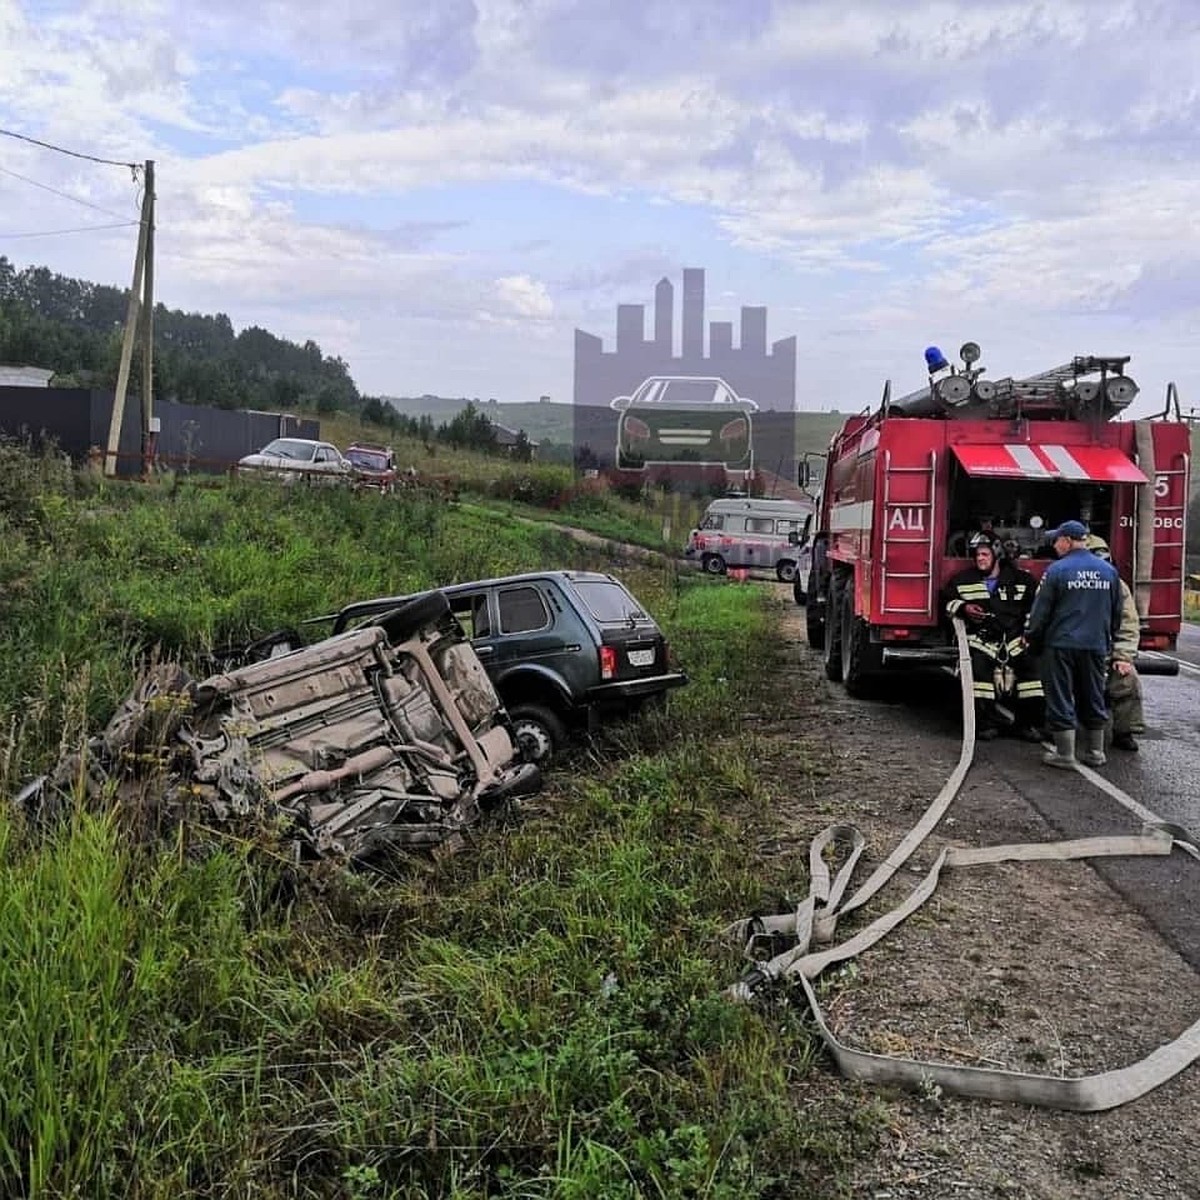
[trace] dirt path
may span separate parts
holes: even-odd
[[[1084,863],[999,866],[947,875],[932,902],[850,968],[824,977],[822,993],[827,1016],[838,1038],[863,1048],[922,1059],[1076,1076],[1126,1065],[1180,1033],[1200,1016],[1200,980],[1142,919]],[[1105,1114],[1082,1115],[867,1088],[841,1080],[827,1061],[825,1083],[881,1102],[888,1127],[879,1151],[857,1174],[854,1195],[879,1199],[1001,1196],[1049,1200],[1200,1197],[1200,1163],[1193,1150],[1200,1125],[1200,1066],[1193,1067],[1146,1098]],[[747,727],[775,795],[781,828],[764,832],[764,853],[794,858],[795,895],[805,891],[808,840],[827,825],[839,820],[859,826],[869,843],[858,881],[900,840],[937,792],[958,757],[958,742],[945,734],[918,736],[885,705],[856,702],[824,680],[817,657],[805,645],[802,614],[774,588],[782,621],[781,671],[760,714],[748,714]],[[1057,836],[1027,801],[984,765],[976,768],[939,830],[866,912],[868,920],[890,906],[926,869],[942,845],[1054,840]]]

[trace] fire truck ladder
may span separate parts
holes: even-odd
[[[931,451],[927,466],[893,467],[891,463],[891,451],[885,451],[883,509],[884,528],[881,543],[881,613],[901,615],[927,614],[932,611],[934,571],[934,540],[937,452]],[[925,572],[892,572],[889,568],[889,549],[899,546],[909,546],[919,544],[926,548]],[[921,607],[907,607],[888,603],[888,585],[902,580],[925,581],[926,603]],[[895,507],[921,512],[924,522],[924,536],[894,536],[892,530],[892,511]],[[897,502],[891,499],[892,478],[902,474],[918,477],[921,481],[921,500]]]
[[[1178,539],[1167,542],[1155,540],[1154,550],[1179,550],[1182,559],[1185,551],[1186,535],[1187,489],[1182,486],[1176,494],[1182,496],[1182,504],[1155,504],[1155,520],[1162,519],[1166,527],[1178,531]],[[1175,457],[1175,465],[1168,469],[1156,471],[1152,486],[1158,487],[1158,480],[1165,478],[1168,482],[1167,495],[1170,495],[1170,481],[1175,477],[1183,476],[1186,481],[1189,473],[1189,455],[1182,454]],[[1149,612],[1146,619],[1182,619],[1183,611],[1182,579],[1177,581],[1174,576],[1149,579],[1150,585],[1179,582],[1178,608],[1167,612]]]
[[[1007,378],[995,381],[997,396],[1017,400],[1026,404],[1052,401],[1061,396],[1061,386],[1075,383],[1082,376],[1100,372],[1102,377],[1109,375],[1122,375],[1130,357],[1077,356],[1071,362],[1019,379]]]

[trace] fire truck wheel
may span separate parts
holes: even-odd
[[[842,607],[844,586],[843,582],[837,574],[831,574],[828,588],[826,608],[827,616],[823,640],[823,660],[825,675],[831,682],[841,682],[843,671],[841,637],[841,623],[838,617]]]
[[[848,589],[844,594],[841,618],[841,646],[843,681],[848,694],[854,697],[863,697],[867,695],[882,664],[878,648],[871,643],[868,622],[853,614],[853,597]]]
[[[776,571],[777,577],[781,582],[790,583],[796,578],[797,568],[795,562],[788,560],[782,560],[776,564]]]
[[[814,650],[823,650],[826,625],[814,598],[812,603],[807,604],[805,613],[806,623],[806,636],[809,647]]]
[[[718,554],[706,554],[702,560],[702,565],[705,572],[714,575],[724,575],[726,572],[726,564],[724,559]]]

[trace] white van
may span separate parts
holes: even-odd
[[[807,542],[814,511],[813,502],[805,500],[773,500],[753,498],[726,498],[712,501],[697,528],[692,531],[685,549],[685,557],[698,563],[708,573],[719,575],[731,568],[754,567],[773,570],[780,581],[791,582],[808,567],[809,553]]]

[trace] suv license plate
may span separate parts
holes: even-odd
[[[637,667],[643,667],[651,665],[654,661],[655,653],[654,649],[644,649],[642,650],[630,650],[628,653],[628,660],[631,665]]]

